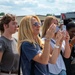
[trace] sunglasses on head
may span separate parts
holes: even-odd
[[[32,25],[37,26],[41,26],[41,23],[37,22],[36,22]]]

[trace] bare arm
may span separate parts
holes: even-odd
[[[64,57],[67,58],[69,58],[71,53],[71,49],[69,43],[70,36],[69,36],[68,32],[66,32],[65,45]]]
[[[52,53],[51,53],[52,55],[50,55],[50,60],[49,61],[50,63],[55,64],[60,53],[60,50],[61,50],[61,44],[62,44],[61,39],[62,39],[62,34],[61,31],[58,32],[57,35],[56,35],[55,40],[56,40],[56,44],[55,45],[56,45],[53,50],[51,49],[52,50]],[[58,46],[57,48],[56,46]],[[58,48],[59,47],[59,48]]]
[[[71,49],[69,45],[69,42],[66,42],[65,51],[64,52],[64,56],[65,58],[69,58],[71,53]]]
[[[59,53],[59,52],[58,48],[54,48],[54,50],[53,50],[51,55],[50,53],[49,63],[54,64],[56,63]]]
[[[33,59],[34,60],[38,62],[43,64],[47,64],[49,59],[50,49],[50,40],[45,40],[45,43],[43,52],[35,56]]]
[[[33,59],[33,60],[38,62],[42,64],[48,64],[50,51],[50,40],[54,35],[55,29],[55,25],[51,25],[47,31],[46,34],[45,39],[46,37],[45,42],[43,52],[41,54],[37,54]]]

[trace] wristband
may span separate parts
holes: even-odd
[[[50,39],[46,38],[43,39],[45,40],[49,40],[50,42]]]
[[[59,45],[58,47],[55,43],[54,46],[55,48],[59,48]]]

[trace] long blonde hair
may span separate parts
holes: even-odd
[[[47,30],[51,24],[51,23],[53,19],[58,20],[55,16],[47,16],[44,21],[44,25],[42,27],[42,37],[44,37],[46,33]]]
[[[40,19],[36,16],[26,16],[22,18],[20,24],[18,32],[18,49],[20,54],[20,49],[22,42],[27,41],[31,43],[35,44],[35,40],[33,38],[33,32],[31,19],[34,18],[36,18],[39,23],[40,21]],[[37,42],[40,46],[42,43],[40,37],[37,35]]]

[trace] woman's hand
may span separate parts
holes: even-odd
[[[63,36],[61,30],[59,30],[56,35],[56,44],[59,45],[60,45],[60,41],[61,43],[62,41]]]
[[[56,26],[53,22],[53,24],[51,24],[46,33],[46,34],[45,38],[50,39],[54,36],[56,28]]]
[[[66,30],[64,37],[65,42],[69,42],[70,38],[69,34]]]

